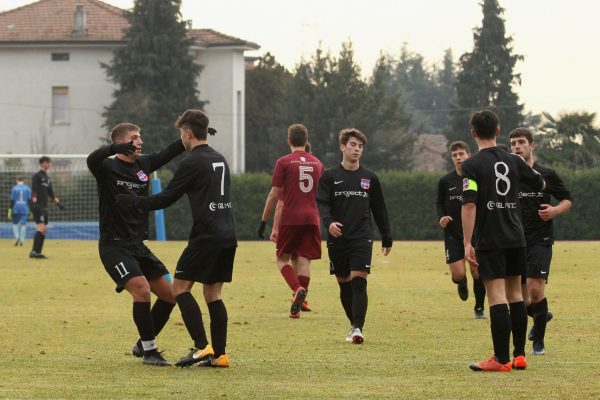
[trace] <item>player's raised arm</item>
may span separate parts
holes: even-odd
[[[166,147],[158,152],[146,155],[140,157],[140,162],[144,165],[148,172],[152,172],[157,170],[177,156],[184,152],[185,148],[180,138],[171,143]]]

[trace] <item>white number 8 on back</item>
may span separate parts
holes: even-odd
[[[504,196],[509,192],[511,185],[510,181],[507,176],[509,172],[509,168],[506,163],[502,162],[498,162],[494,164],[494,169],[496,177],[496,190],[499,195]],[[506,184],[506,189],[503,191],[500,190],[499,185],[500,180]],[[504,171],[501,173],[498,168],[499,166],[503,166]]]

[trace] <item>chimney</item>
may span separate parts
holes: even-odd
[[[74,35],[85,35],[87,30],[86,27],[86,15],[83,9],[83,5],[76,5],[76,9],[74,15],[74,29],[72,33]]]

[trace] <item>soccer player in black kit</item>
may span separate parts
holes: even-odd
[[[32,205],[31,209],[33,214],[36,225],[36,233],[34,237],[32,249],[29,256],[30,258],[43,259],[48,258],[42,252],[46,232],[48,223],[48,214],[47,209],[49,198],[58,205],[59,209],[63,210],[64,206],[60,202],[59,198],[55,196],[51,180],[47,174],[51,166],[51,159],[46,156],[42,156],[39,160],[40,170],[32,176],[32,197],[31,201]]]
[[[322,222],[329,232],[327,244],[330,261],[330,274],[335,275],[340,288],[340,300],[351,325],[346,341],[356,344],[364,342],[363,328],[365,321],[368,301],[367,290],[367,279],[371,266],[373,240],[371,212],[382,236],[382,251],[384,256],[388,256],[392,246],[392,235],[386,206],[379,180],[375,173],[361,166],[359,161],[368,138],[356,128],[342,129],[339,135],[339,144],[343,158],[341,163],[325,171],[320,179],[317,197],[317,203]]]
[[[525,348],[527,325],[527,313],[521,291],[521,277],[526,271],[526,250],[518,198],[519,182],[525,183],[535,190],[542,190],[545,184],[541,176],[527,165],[520,156],[508,153],[496,146],[496,137],[500,134],[498,117],[491,111],[485,110],[474,113],[471,119],[471,134],[477,142],[479,152],[463,162],[462,169],[463,183],[463,197],[462,216],[465,256],[470,263],[477,265],[478,272],[485,285],[489,303],[490,321],[494,353],[489,360],[469,365],[473,371],[503,372],[526,368]],[[511,331],[514,347],[512,364],[510,358],[510,345]]]
[[[116,205],[116,194],[133,193],[140,195],[147,195],[149,188],[149,175],[183,152],[184,148],[182,141],[177,139],[160,152],[142,156],[142,141],[139,127],[129,123],[120,123],[111,130],[110,138],[113,144],[98,149],[89,155],[87,161],[88,167],[96,179],[98,188],[100,232],[99,249],[100,257],[106,271],[116,283],[116,292],[128,291],[133,299],[133,318],[141,338],[132,349],[133,356],[141,357],[144,364],[164,366],[170,365],[162,356],[157,348],[155,339],[168,320],[175,303],[172,293],[172,279],[166,267],[143,243],[148,234],[148,212],[121,208]],[[151,310],[151,293],[158,297]]]
[[[461,213],[462,203],[462,162],[471,156],[468,144],[463,141],[457,141],[450,144],[449,149],[454,166],[454,170],[450,172],[439,180],[436,201],[436,211],[439,224],[444,231],[444,238],[446,262],[451,272],[452,280],[457,286],[458,294],[461,300],[466,301],[468,297],[468,291],[463,240]],[[474,277],[473,286],[475,297],[474,316],[479,319],[485,318],[484,308],[485,288],[481,280]]]
[[[173,291],[185,325],[194,343],[190,353],[179,360],[176,365],[182,367],[193,365],[215,367],[229,367],[229,359],[225,351],[227,334],[227,311],[221,296],[223,282],[231,282],[237,243],[230,196],[230,173],[229,168],[223,156],[208,145],[207,140],[208,132],[215,135],[216,131],[208,127],[209,119],[201,110],[187,110],[176,120],[176,126],[179,130],[183,144],[191,154],[181,162],[169,184],[161,193],[147,197],[137,197],[130,195],[119,195],[119,202],[122,206],[136,208],[146,211],[166,208],[187,193],[193,221],[188,243],[177,264],[174,276]],[[199,306],[191,292],[194,282],[203,283],[203,293],[209,311],[212,346],[208,343]]]
[[[552,256],[552,246],[554,241],[553,222],[554,218],[570,209],[573,201],[572,195],[554,169],[545,167],[534,161],[533,154],[535,147],[532,130],[522,127],[513,130],[509,135],[512,151],[522,157],[527,164],[542,175],[547,185],[545,191],[538,191],[524,184],[519,188],[519,193],[525,237],[527,246],[527,261],[526,284],[522,285],[523,297],[527,306],[528,314],[533,317],[534,323],[528,336],[533,342],[532,355],[545,355],[545,345],[544,341],[547,321],[551,319],[551,314],[548,310],[548,303],[545,294],[545,288],[549,275]],[[557,199],[559,203],[553,206],[551,202],[551,196]]]

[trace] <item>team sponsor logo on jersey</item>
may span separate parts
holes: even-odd
[[[487,208],[490,210],[499,209],[516,209],[517,207],[517,203],[511,203],[505,202],[507,203],[489,201],[487,204]]]
[[[451,201],[453,200],[457,200],[462,202],[462,195],[458,195],[454,196],[449,196],[449,200]]]
[[[369,196],[368,192],[358,191],[337,191],[339,192],[334,192],[334,195],[335,197],[340,196],[350,197],[351,196],[366,197],[364,198],[369,197]]]
[[[519,192],[518,197],[521,198],[542,198],[544,195],[544,193],[542,192]]]
[[[476,191],[478,190],[477,184],[474,180],[466,178],[464,178],[463,181],[463,191],[471,190]]]
[[[129,190],[134,189],[142,189],[146,187],[148,185],[146,184],[141,184],[132,182],[117,180],[116,183],[117,187],[122,186],[124,186],[128,188]]]
[[[212,212],[219,210],[231,209],[231,202],[225,203],[210,202],[209,207],[210,211],[214,211]]]
[[[140,181],[144,182],[148,181],[148,176],[143,172],[145,171],[141,170],[139,171],[138,171],[136,175],[137,175],[140,180]]]
[[[306,162],[306,158],[302,156],[301,155],[300,159],[302,163],[305,163]]]
[[[370,179],[361,179],[361,188],[366,190],[370,188]]]

